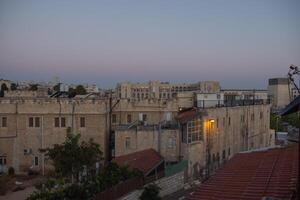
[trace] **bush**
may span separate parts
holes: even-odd
[[[159,196],[159,191],[161,188],[154,184],[150,184],[144,188],[144,190],[139,199],[142,200],[160,200],[161,198]]]
[[[11,176],[15,174],[15,171],[13,167],[9,167],[8,172],[9,175]]]

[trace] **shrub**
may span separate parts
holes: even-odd
[[[9,175],[11,176],[15,174],[15,171],[13,167],[9,167],[8,172]]]
[[[159,190],[161,190],[161,188],[154,184],[151,184],[147,185],[144,189],[144,190],[139,199],[142,200],[160,200],[161,198],[159,196]]]

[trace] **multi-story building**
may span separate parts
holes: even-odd
[[[225,161],[229,159],[235,154],[241,151],[245,151],[274,145],[274,132],[269,129],[270,121],[270,106],[267,101],[263,101],[259,100],[254,103],[246,101],[244,104],[233,104],[211,105],[206,107],[199,107],[172,113],[172,117],[162,118],[167,115],[166,110],[162,110],[161,115],[155,118],[160,120],[158,124],[148,123],[126,123],[121,126],[115,128],[115,155],[118,156],[135,152],[150,148],[154,149],[164,157],[166,162],[174,163],[183,160],[188,160],[188,174],[190,178],[199,178],[208,172],[207,168],[209,168],[209,172],[221,165]],[[144,118],[142,118],[138,121],[143,122]],[[209,105],[209,103],[204,104]]]
[[[203,170],[210,163],[214,163],[209,166],[216,166],[236,153],[245,150],[267,146],[272,143],[273,136],[269,128],[269,105],[264,100],[249,105],[248,100],[241,104],[226,104],[222,102],[208,106],[201,106],[196,100],[206,101],[205,95],[210,95],[208,100],[218,98],[218,94],[222,94],[219,99],[223,99],[222,93],[216,89],[216,93],[203,91],[212,90],[208,83],[201,86],[199,92],[178,92],[175,98],[165,99],[159,97],[159,91],[165,91],[170,89],[169,84],[156,82],[159,86],[157,91],[154,83],[151,87],[157,98],[152,98],[136,100],[131,98],[108,97],[98,98],[100,97],[82,99],[52,98],[0,98],[0,157],[5,166],[13,166],[17,172],[26,172],[30,167],[43,172],[51,169],[51,165],[39,150],[64,141],[67,129],[74,133],[80,133],[83,141],[92,138],[100,145],[106,160],[114,156],[122,155],[150,148],[157,150],[167,162],[172,163],[184,160],[188,160],[188,175],[195,178],[201,177]],[[132,88],[128,86],[133,93]]]
[[[181,84],[170,84],[169,82],[151,81],[147,83],[129,83],[131,82],[118,83],[116,89],[117,97],[121,99],[125,98],[128,99],[135,99],[139,100],[146,99],[170,99],[175,97],[178,93],[195,91],[199,91],[209,93],[214,93],[220,91],[220,87],[219,82],[215,81],[207,81],[190,84],[185,83]]]

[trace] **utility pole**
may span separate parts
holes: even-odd
[[[115,142],[114,140],[115,138],[113,134],[112,127],[112,112],[114,108],[120,101],[120,99],[117,100],[115,104],[112,104],[112,90],[110,91],[109,100],[109,109],[108,113],[109,117],[109,128],[108,132],[109,136],[108,155],[108,161],[110,162],[114,156],[112,152],[112,149],[116,148],[115,147]]]

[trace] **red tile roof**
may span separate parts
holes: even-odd
[[[190,200],[213,199],[231,200],[236,199],[262,199],[262,197],[271,197],[283,199],[289,199],[295,190],[298,179],[298,144],[287,147],[270,149],[265,151],[261,151],[245,153],[240,153],[235,156],[212,176],[209,180],[199,187],[189,198]]]
[[[147,149],[141,151],[125,155],[114,158],[114,160],[113,161],[117,163],[119,165],[127,165],[132,169],[136,169],[144,173],[145,174],[147,173],[154,168],[160,163],[164,160],[163,159],[155,150],[151,149]]]

